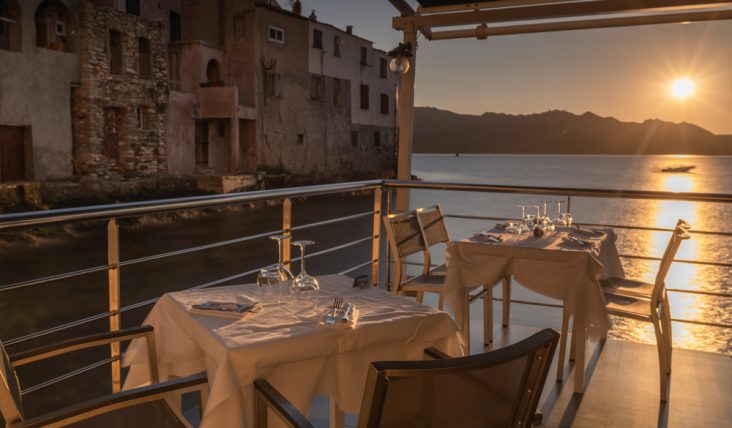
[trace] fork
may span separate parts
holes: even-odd
[[[327,316],[325,322],[327,324],[335,324],[337,311],[342,307],[343,302],[343,298],[341,297],[335,297],[332,306],[332,313]]]

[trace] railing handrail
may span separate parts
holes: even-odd
[[[43,211],[5,214],[0,216],[0,230],[8,230],[69,222],[100,220],[115,218],[122,218],[173,211],[231,205],[275,199],[296,198],[374,189],[382,185],[383,180],[378,179],[362,181],[306,186],[290,188],[253,191],[216,195],[210,195],[113,204],[58,209]]]
[[[552,195],[587,197],[619,198],[634,199],[678,200],[687,201],[732,203],[732,194],[681,192],[634,190],[577,188],[528,186],[460,183],[428,181],[414,181],[384,180],[383,185],[387,187],[417,189],[471,191],[498,193],[506,193]]]

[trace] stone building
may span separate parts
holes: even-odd
[[[80,83],[80,71],[78,33],[79,29],[79,0],[0,0],[0,182],[31,180],[45,180],[72,177],[72,127],[70,111],[71,90]]]
[[[74,161],[79,174],[114,179],[153,175],[166,170],[166,120],[168,101],[168,81],[167,42],[162,24],[92,2],[82,2],[80,10],[81,33],[79,46],[81,67],[81,84],[73,91],[72,112],[74,135]]]
[[[292,11],[281,8],[276,0],[157,0],[0,0],[0,181],[71,179],[74,175],[112,182],[130,178],[172,176],[253,177],[261,172],[287,173],[326,180],[364,176],[387,176],[394,168],[396,123],[393,98],[398,77],[387,71],[385,53],[351,33],[302,15],[300,1],[295,1]]]

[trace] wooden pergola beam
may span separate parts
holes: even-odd
[[[390,3],[400,12],[401,16],[407,18],[416,16],[416,13],[412,7],[404,0],[389,0]],[[417,30],[423,34],[428,40],[432,40],[432,33],[429,28],[417,25]]]
[[[661,12],[727,6],[732,7],[732,3],[728,0],[705,0],[696,2],[685,0],[598,0],[549,3],[540,0],[531,4],[525,1],[513,2],[497,2],[503,6],[450,12],[397,17],[393,19],[393,28],[401,28],[408,21],[421,28],[431,29],[435,27],[471,25],[486,23],[499,23],[515,21],[526,21],[591,17],[597,15],[616,13],[635,13],[652,11]],[[404,0],[390,0],[393,4]],[[515,7],[507,7],[513,3]]]

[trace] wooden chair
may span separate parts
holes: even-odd
[[[362,428],[393,427],[447,428],[526,427],[532,424],[559,336],[554,330],[545,329],[520,342],[498,350],[466,357],[451,358],[435,349],[426,349],[425,354],[433,360],[375,362],[370,365],[357,427]],[[283,397],[264,379],[254,381],[255,399],[255,428],[267,428],[267,411],[269,407],[291,427],[313,427],[302,414]]]
[[[447,277],[443,274],[430,274],[430,262],[429,251],[418,213],[414,211],[408,211],[397,214],[389,214],[383,218],[388,240],[395,266],[392,292],[396,295],[415,294],[418,302],[422,302],[424,292],[431,292],[439,294],[438,308],[442,310],[444,301],[442,293],[446,290],[445,281]],[[484,285],[481,291],[467,296],[465,321],[461,327],[468,350],[469,348],[469,304],[480,298],[484,299],[485,346],[492,343],[492,287]],[[406,257],[422,253],[422,273],[410,278],[406,278]]]
[[[446,225],[444,216],[439,205],[426,208],[419,208],[416,210],[424,235],[427,249],[425,256],[427,260],[426,264],[431,267],[431,261],[429,249],[433,246],[441,243],[448,244],[451,242]],[[510,319],[511,278],[507,277],[502,280],[503,287],[502,310],[502,327],[509,327]],[[432,274],[441,274],[445,275],[448,272],[444,263],[428,271]],[[492,315],[491,318],[491,329],[492,327]]]
[[[73,339],[26,351],[9,356],[0,342],[0,409],[7,428],[52,427],[70,426],[74,427],[129,426],[191,427],[179,411],[168,404],[167,400],[188,392],[199,391],[201,395],[201,410],[207,391],[207,379],[205,373],[158,384],[158,375],[153,328],[149,325],[111,332],[101,333]],[[31,418],[24,418],[20,385],[14,368],[74,351],[131,340],[138,337],[145,338],[147,342],[150,375],[153,385],[124,391],[98,398]]]
[[[672,351],[672,328],[669,302],[665,284],[665,280],[674,258],[682,241],[690,238],[690,225],[683,220],[679,220],[662,258],[654,284],[650,287],[640,281],[635,281],[612,279],[605,281],[603,287],[608,313],[615,316],[623,317],[652,323],[655,332],[659,363],[660,377],[660,393],[661,401],[667,401],[668,395],[668,377],[671,371]]]

